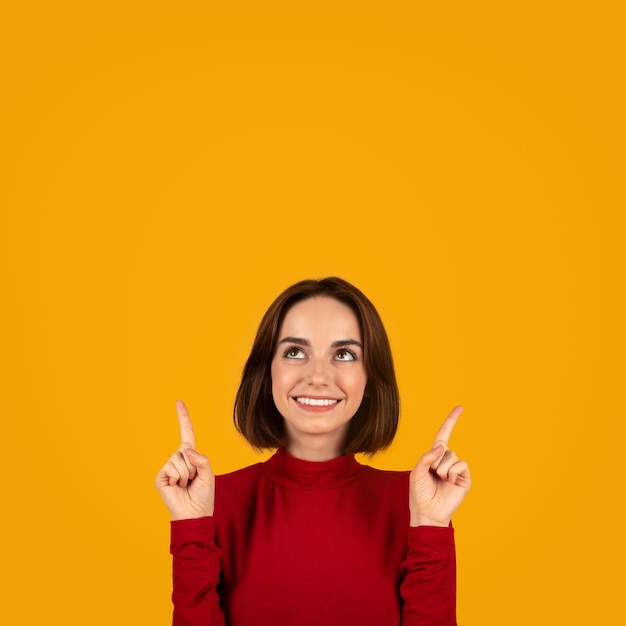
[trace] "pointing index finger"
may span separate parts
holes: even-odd
[[[434,447],[442,444],[447,447],[452,431],[459,417],[463,410],[463,406],[457,406],[449,414],[439,429],[435,438]]]
[[[179,399],[176,403],[176,407],[179,421],[181,438],[181,443],[189,443],[195,450],[195,436],[193,426],[186,406],[184,402]]]

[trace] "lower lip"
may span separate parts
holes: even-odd
[[[327,412],[332,410],[340,404],[340,401],[330,405],[319,405],[303,404],[298,402],[294,400],[295,404],[300,408],[308,412],[318,413],[322,413]]]

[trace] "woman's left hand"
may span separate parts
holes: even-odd
[[[448,448],[449,439],[455,424],[463,409],[458,405],[451,412],[443,423],[436,436],[433,448],[422,456],[410,475],[410,492],[409,496],[410,516],[410,525],[448,526],[451,518],[471,486],[469,467],[465,461],[460,461],[455,452]]]

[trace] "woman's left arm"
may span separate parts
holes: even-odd
[[[404,601],[402,626],[418,625],[456,626],[456,566],[454,540],[451,518],[471,486],[470,472],[467,463],[459,460],[455,452],[447,447],[453,429],[462,411],[462,407],[456,407],[447,417],[438,432],[432,449],[423,455],[411,473],[409,494],[410,526],[408,533],[408,554],[401,568],[403,579],[400,590]]]

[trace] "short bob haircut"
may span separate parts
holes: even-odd
[[[278,448],[285,444],[284,420],[274,404],[272,393],[271,365],[277,346],[279,331],[286,314],[294,304],[315,297],[329,297],[347,305],[355,314],[359,322],[363,341],[364,363],[367,379],[365,396],[357,412],[351,420],[344,451],[348,454],[361,453],[372,454],[389,446],[396,433],[400,409],[398,389],[389,341],[380,316],[371,302],[361,291],[346,281],[336,277],[329,277],[321,280],[303,280],[289,287],[279,295],[266,312],[259,326],[250,355],[245,365],[234,405],[234,422],[237,429],[255,449]]]

